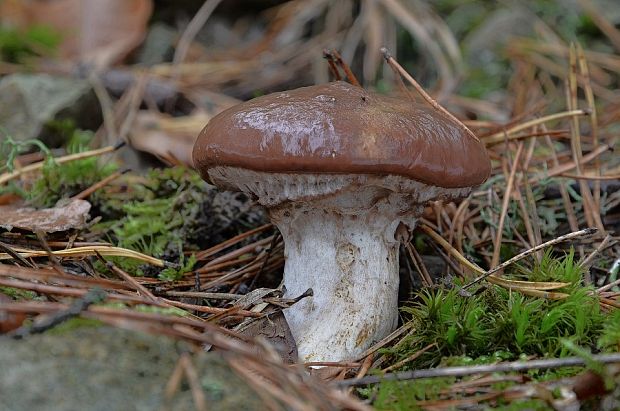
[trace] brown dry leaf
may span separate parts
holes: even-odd
[[[283,362],[289,364],[298,362],[298,355],[296,343],[292,335],[287,322],[281,310],[277,310],[251,322],[243,329],[239,333],[247,337],[254,338],[261,337],[271,344],[278,354]]]
[[[30,207],[23,207],[17,208],[9,206],[0,206],[0,227],[10,230],[16,228],[35,232],[39,231],[47,233],[83,228],[86,222],[91,205],[88,201],[82,200],[72,200],[68,203],[51,208],[37,210]]]
[[[63,34],[64,38],[60,48],[60,57],[67,59],[90,63],[99,68],[107,67],[120,61],[142,42],[146,32],[146,26],[152,11],[152,0],[5,0],[0,3],[0,24],[23,28],[35,25],[43,25],[51,27]]]
[[[22,325],[26,318],[26,315],[22,313],[11,313],[6,311],[0,310],[0,334],[3,334],[9,332],[18,328]],[[0,304],[9,304],[13,302],[11,298],[0,292]]]
[[[184,164],[192,167],[192,151],[194,143],[200,132],[212,117],[208,114],[200,111],[188,116],[180,117],[172,117],[144,110],[137,113],[132,132],[130,142],[131,146],[138,150],[150,153],[172,164]]]

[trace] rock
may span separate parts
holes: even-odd
[[[7,134],[18,141],[39,137],[45,124],[56,117],[60,112],[68,112],[73,107],[81,113],[88,107],[92,107],[92,104],[84,104],[84,99],[91,97],[90,86],[87,81],[72,78],[56,77],[45,74],[13,74],[0,79],[0,123]],[[43,141],[50,145],[62,144],[49,136]],[[78,120],[82,116],[75,116]],[[76,113],[71,113],[72,118]]]
[[[9,411],[34,410],[160,410],[164,404],[164,391],[181,352],[190,350],[186,344],[161,336],[155,336],[107,327],[80,327],[63,333],[53,332],[29,337],[24,340],[14,340],[7,337],[0,338],[0,409]],[[217,353],[202,353],[192,355],[192,363],[196,369],[209,409],[218,410],[265,410],[256,393],[235,374]],[[184,378],[180,388],[170,400],[165,402],[168,410],[195,410],[190,389]]]

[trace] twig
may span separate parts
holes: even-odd
[[[506,186],[503,199],[500,217],[498,223],[496,236],[494,240],[494,247],[491,265],[494,266],[499,263],[501,244],[505,219],[512,194],[512,188],[514,184],[516,173],[518,169],[521,155],[523,148],[523,143],[521,142],[518,146]]]
[[[328,49],[324,49],[323,52],[323,58],[327,60],[330,70],[336,81],[340,81],[342,78],[338,69],[334,62],[333,56]]]
[[[620,174],[610,175],[586,175],[588,174],[579,175],[566,173],[562,173],[558,175],[561,177],[579,180],[579,179],[586,180],[592,180],[596,182],[601,181],[609,181],[620,180]]]
[[[47,318],[35,323],[29,327],[23,326],[19,328],[9,335],[16,339],[20,339],[32,334],[37,334],[42,333],[50,329],[63,322],[80,315],[83,312],[87,310],[90,305],[104,301],[106,298],[106,293],[100,289],[93,289],[81,298],[73,302],[70,307],[65,310],[60,311]]]
[[[433,286],[433,282],[431,277],[426,268],[422,259],[416,249],[412,246],[410,242],[406,242],[404,245],[408,252],[412,261],[416,268],[419,274],[421,279],[424,286],[429,287]]]
[[[608,233],[605,238],[602,241],[593,252],[589,254],[579,265],[582,267],[587,268],[596,256],[597,255],[608,246],[609,242],[612,240],[612,236]]]
[[[31,262],[27,260],[14,250],[9,245],[2,242],[0,242],[0,250],[2,250],[9,255],[14,259],[22,263],[25,267],[36,268]]]
[[[350,68],[343,60],[339,53],[335,50],[324,50],[324,57],[328,59],[328,61],[333,61],[341,67],[350,83],[355,86],[361,87],[359,82],[353,73]]]
[[[273,252],[277,242],[281,236],[278,230],[273,236],[269,246],[267,250],[265,250],[266,254],[264,258],[263,262],[257,273],[250,284],[248,290],[252,290],[266,267],[270,257]]]
[[[130,171],[130,169],[125,169],[125,170],[118,172],[113,173],[100,181],[94,184],[90,187],[75,195],[70,199],[85,199],[95,192],[101,188],[105,186],[117,178]]]
[[[181,359],[182,359],[181,355],[177,360],[176,364],[166,384],[164,392],[164,399],[169,402],[174,396],[175,393],[179,390],[183,375],[184,368]],[[163,411],[168,409],[168,407],[162,407],[159,411]]]
[[[176,65],[180,63],[184,60],[188,50],[193,40],[216,8],[221,2],[221,0],[206,0],[187,26],[177,44],[173,59],[173,64]]]
[[[208,249],[196,253],[196,258],[198,261],[203,260],[247,238],[252,235],[260,233],[274,226],[270,223],[269,223],[248,231],[240,234],[227,240],[220,243]]]
[[[502,270],[509,265],[514,263],[538,251],[555,244],[580,237],[588,237],[594,235],[598,230],[595,228],[587,228],[582,230],[564,235],[538,245],[515,256],[501,264],[486,272],[462,287],[463,291],[464,290],[478,283],[496,272]]]
[[[113,146],[109,146],[94,150],[82,152],[54,158],[55,163],[63,163],[88,158],[116,151],[125,144],[124,143],[120,143]],[[0,175],[0,185],[18,177],[23,174],[37,170],[43,167],[46,161],[41,161],[26,166],[12,172]]]
[[[536,369],[554,369],[566,367],[581,366],[586,365],[590,360],[604,364],[620,362],[620,353],[613,354],[604,354],[592,355],[591,358],[586,359],[579,357],[571,357],[548,359],[535,360],[523,362],[514,362],[485,365],[466,366],[446,367],[440,368],[409,371],[387,374],[382,376],[369,376],[358,379],[351,379],[332,383],[339,388],[346,387],[374,384],[385,381],[399,381],[426,378],[451,377],[459,377],[486,373],[507,372],[515,372],[526,371]]]
[[[412,361],[418,358],[423,354],[429,350],[437,345],[436,341],[435,343],[430,344],[423,348],[415,352],[411,355],[404,359],[395,363],[388,367],[383,370],[384,373],[386,373],[401,367],[407,363]]]
[[[468,134],[476,140],[479,141],[478,137],[462,122],[443,107],[426,92],[417,82],[391,55],[388,49],[383,46],[380,50],[384,57],[387,63],[391,66],[413,86],[423,99],[435,109],[442,113],[455,122]]]
[[[108,269],[116,274],[125,281],[140,294],[156,303],[159,300],[152,293],[137,281],[137,280],[110,261],[105,260],[102,255],[98,252],[96,252],[97,257],[105,264]]]
[[[173,297],[190,298],[198,298],[220,300],[236,300],[242,297],[242,295],[227,293],[196,292],[194,291],[167,291],[162,294]]]
[[[511,128],[497,132],[488,136],[482,137],[483,142],[488,145],[503,142],[506,136],[532,127],[537,125],[556,120],[562,119],[562,118],[579,116],[590,115],[590,109],[578,109],[576,110],[571,110],[564,112],[557,113],[531,120],[517,125]]]
[[[51,251],[51,254],[58,257],[77,257],[95,255],[98,251],[101,255],[110,256],[116,256],[132,258],[143,261],[158,267],[162,267],[171,266],[171,264],[163,260],[137,252],[133,250],[118,247],[108,246],[89,246],[87,247],[78,247],[70,249]],[[14,249],[23,257],[43,257],[48,256],[48,252],[43,250],[34,250],[18,249]],[[0,260],[5,260],[13,258],[11,255],[4,253],[0,253]]]
[[[196,411],[207,411],[207,400],[198,376],[198,374],[191,361],[188,353],[182,353],[181,356],[180,361],[184,369],[191,391]]]

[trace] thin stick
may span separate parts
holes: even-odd
[[[596,290],[597,293],[599,294],[607,291],[611,289],[616,286],[620,285],[620,278],[616,280],[597,289]]]
[[[221,2],[221,0],[206,0],[187,26],[177,44],[173,59],[173,64],[177,65],[183,61],[193,40],[216,8]]]
[[[184,368],[181,359],[183,358],[180,356],[177,361],[175,367],[168,380],[165,387],[164,394],[164,399],[169,402],[173,397],[175,393],[179,390],[183,375]],[[167,407],[162,407],[159,411],[163,411],[167,409]]]
[[[540,180],[546,178],[555,176],[566,172],[571,170],[576,167],[576,161],[572,161],[564,164],[559,165],[552,168],[543,172],[539,172],[535,174],[529,179],[529,183],[532,184],[536,183]],[[586,155],[578,162],[581,166],[591,161],[600,155],[612,149],[611,147],[605,144],[603,144],[591,151]]]
[[[503,236],[503,229],[512,192],[512,188],[514,184],[517,169],[519,168],[520,159],[523,148],[523,144],[521,141],[517,149],[504,194],[501,212],[498,224],[496,236],[494,240],[494,248],[491,263],[492,266],[496,266],[499,262],[500,253],[502,236]]]
[[[233,245],[241,241],[250,236],[267,230],[268,229],[274,226],[270,223],[266,224],[238,235],[220,243],[208,249],[196,253],[196,258],[198,261],[203,260],[215,254],[220,251]]]
[[[534,360],[523,362],[511,362],[487,365],[444,367],[440,368],[408,371],[389,374],[381,376],[369,376],[358,379],[351,379],[332,383],[339,388],[346,387],[374,384],[385,381],[399,381],[426,378],[449,377],[459,377],[486,373],[507,372],[515,372],[526,371],[536,369],[556,369],[566,367],[582,366],[587,364],[590,359],[578,357],[567,357],[561,358]],[[620,362],[620,353],[615,353],[611,354],[600,354],[591,356],[591,360],[597,362],[607,364]]]
[[[593,91],[592,91],[590,75],[587,61],[582,47],[580,43],[577,43],[577,56],[579,65],[580,73],[583,77],[583,89],[591,114],[589,117],[592,137],[592,145],[595,147],[599,145],[598,128],[598,120]],[[600,210],[600,185],[599,180],[595,179],[594,188],[594,205],[596,210]],[[596,157],[594,166],[596,174],[599,175],[601,171],[601,166],[600,159]]]
[[[158,302],[158,299],[147,289],[142,285],[134,278],[123,270],[118,267],[113,263],[104,259],[102,255],[98,252],[96,252],[97,257],[105,264],[108,269],[116,274],[125,281],[140,294],[154,302]]]
[[[279,239],[280,234],[278,230],[273,236],[268,249],[265,250],[266,255],[265,256],[262,264],[260,268],[254,277],[248,289],[248,290],[252,290],[265,269],[270,258]]]
[[[601,181],[605,181],[620,180],[620,174],[612,175],[579,175],[566,173],[562,173],[558,176],[562,177],[579,180],[579,179],[586,180],[593,180],[596,182]]]
[[[207,400],[204,392],[203,391],[199,376],[191,361],[188,353],[182,353],[181,356],[180,361],[184,369],[186,377],[190,387],[196,411],[207,411]]]
[[[474,285],[493,274],[518,261],[538,251],[555,244],[576,238],[583,237],[588,237],[593,235],[599,231],[595,228],[588,228],[578,231],[569,233],[538,245],[510,259],[486,272],[469,283],[462,287],[462,289],[466,289]]]
[[[592,114],[589,109],[577,109],[558,113],[534,119],[517,125],[511,128],[497,132],[488,136],[482,137],[483,142],[488,145],[503,142],[506,135],[510,135],[529,128],[552,121],[568,117],[583,116]]]
[[[0,242],[0,250],[2,250],[8,254],[14,259],[20,262],[26,267],[36,269],[36,266],[34,264],[27,260],[18,253],[12,249],[9,245],[2,242]]]
[[[200,298],[204,299],[225,300],[236,300],[242,297],[242,295],[227,293],[195,292],[197,291],[167,291],[162,294],[164,295],[173,297],[190,298]]]
[[[582,267],[588,267],[596,256],[597,255],[603,250],[607,247],[612,238],[611,234],[607,234],[606,236],[593,252],[586,257],[579,265]]]
[[[330,70],[336,81],[338,81],[342,80],[342,78],[338,69],[334,62],[333,56],[328,49],[324,49],[323,52],[323,58],[327,60]]]
[[[160,259],[140,253],[136,251],[119,247],[107,246],[90,246],[88,247],[76,247],[71,249],[57,250],[49,252],[53,255],[60,257],[78,257],[95,255],[98,252],[106,256],[116,256],[132,258],[143,261],[152,265],[160,267],[168,266],[171,264]],[[48,256],[48,251],[36,250],[18,249],[14,249],[23,257],[43,257]],[[11,255],[3,253],[0,253],[0,260],[12,259]]]
[[[589,187],[585,181],[579,180],[583,205],[584,214],[588,227],[596,226],[600,231],[605,231],[600,217],[600,210],[595,209],[594,201]],[[569,50],[569,69],[567,93],[567,104],[569,109],[575,109],[578,103],[577,92],[577,61],[575,44],[571,43]],[[571,120],[571,148],[576,164],[576,171],[579,176],[583,174],[581,162],[583,155],[582,150],[579,117],[575,116]]]
[[[325,52],[327,52],[328,59],[332,59],[336,64],[341,67],[350,83],[355,86],[361,87],[361,86],[355,75],[353,73],[350,68],[343,60],[340,54],[335,50],[327,50],[323,52],[325,57]]]
[[[59,311],[48,317],[30,326],[22,326],[10,334],[13,338],[20,339],[32,334],[37,334],[42,333],[52,328],[61,323],[78,316],[88,309],[92,304],[102,302],[106,299],[106,293],[99,289],[93,289],[79,299],[73,302],[67,309]]]
[[[535,294],[545,296],[549,296],[549,294],[542,294],[537,291],[558,289],[567,286],[569,283],[557,282],[537,282],[514,280],[505,279],[494,275],[489,275],[488,281],[494,284],[510,289],[514,289],[524,293]],[[420,226],[421,229],[466,267],[476,273],[484,274],[485,270],[468,260],[430,227],[423,222]]]
[[[94,150],[82,152],[54,158],[55,163],[63,163],[88,158],[116,151],[125,144],[124,143],[120,143],[113,146],[108,146]],[[43,167],[45,160],[28,165],[12,172],[0,175],[0,185],[12,180],[23,174],[37,170]]]
[[[437,345],[436,341],[435,343],[430,344],[423,348],[417,351],[408,357],[384,369],[383,372],[386,373],[401,367],[407,363],[412,361],[418,358],[423,354],[429,350]]]
[[[72,199],[85,199],[95,192],[108,184],[114,180],[130,171],[130,169],[125,169],[125,170],[118,172],[112,174],[79,193],[70,198]]]
[[[380,50],[388,64],[392,67],[411,84],[424,100],[434,108],[439,111],[458,124],[465,132],[478,141],[479,141],[478,137],[462,122],[443,107],[427,93],[407,71],[392,57],[388,49],[383,46]]]
[[[410,242],[406,242],[405,247],[409,253],[410,257],[416,268],[422,280],[423,285],[427,287],[433,286],[433,282],[431,277],[426,268],[420,256]]]

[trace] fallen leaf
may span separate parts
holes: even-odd
[[[90,63],[99,68],[107,67],[120,61],[142,42],[146,33],[146,27],[153,8],[152,0],[48,0],[6,0],[0,3],[0,22],[4,25],[25,28],[35,25],[43,25],[51,27],[63,34],[63,40],[60,46],[60,57],[72,60]]]
[[[28,74],[18,73],[3,77],[0,81],[0,123],[9,135],[18,140],[30,139],[39,136],[45,124],[68,110],[72,110],[84,102],[90,91],[90,85],[86,81],[75,79],[53,76],[46,74]]]
[[[22,313],[11,313],[7,311],[0,310],[0,335],[16,329],[20,327],[25,320],[26,319],[26,315]],[[0,294],[0,304],[10,304],[13,300],[9,297],[1,293]]]
[[[65,231],[72,229],[79,229],[84,227],[91,207],[90,202],[83,200],[72,200],[68,203],[64,204],[59,204],[55,207],[51,208],[37,210],[30,207],[21,207],[17,208],[9,206],[0,206],[0,226],[8,230],[15,228],[36,232],[39,231],[47,233]]]
[[[277,352],[284,363],[296,363],[298,359],[297,345],[293,337],[285,317],[281,310],[276,310],[260,318],[251,321],[243,329],[239,330],[239,334],[252,338],[262,337],[270,343]]]
[[[200,111],[192,115],[181,117],[170,117],[165,115],[143,110],[137,114],[131,133],[130,145],[138,150],[150,153],[171,164],[184,164],[193,167],[192,152],[194,143],[200,132],[211,118],[210,114]]]

